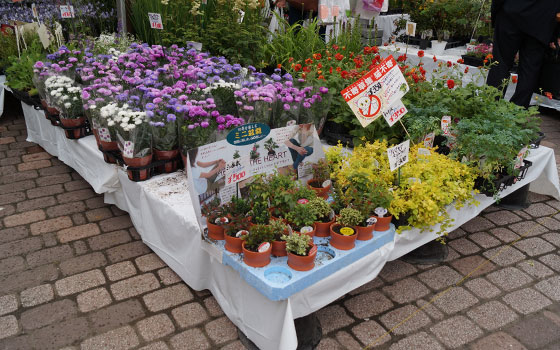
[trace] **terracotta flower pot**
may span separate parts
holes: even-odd
[[[389,230],[391,221],[392,221],[392,215],[388,215],[390,216],[379,217],[375,216],[376,220],[377,218],[377,222],[375,225],[375,231],[384,231]]]
[[[311,237],[312,239],[315,235],[316,229],[316,225],[314,222],[313,226],[313,230],[310,232],[302,233],[305,234]],[[294,232],[301,234],[301,232],[297,231],[294,230]]]
[[[314,268],[315,264],[314,265],[315,256],[316,258],[317,249],[313,249],[310,255],[304,256],[297,255],[289,252],[287,253],[288,259],[288,266],[297,271],[308,271]],[[314,246],[314,244],[311,245]]]
[[[316,222],[315,225],[316,230],[315,231],[315,236],[320,237],[329,237],[330,235],[330,225],[334,223],[335,219],[333,218],[332,220],[326,223],[320,222]]]
[[[143,157],[139,157],[131,158],[123,157],[123,160],[127,166],[134,167],[140,167],[145,166],[150,164],[152,160],[152,154]],[[127,171],[129,179],[134,180],[133,172],[137,171],[139,175],[139,182],[147,179],[151,169],[147,168],[148,169],[136,170],[129,170]]]
[[[207,225],[208,231],[208,236],[213,239],[216,240],[224,240],[224,226],[222,225],[217,225],[208,221],[208,218],[206,218]]]
[[[74,119],[64,118],[61,117],[60,119],[62,126],[67,127],[76,127],[83,126],[85,123],[86,118],[82,117]],[[78,129],[69,130],[65,130],[66,137],[70,139],[77,139],[83,136],[84,136],[84,131],[86,131],[82,128],[78,128]]]
[[[176,159],[179,152],[179,150],[177,149],[169,151],[161,151],[154,148],[154,152],[156,160],[168,160],[175,159],[174,161],[165,164],[157,168],[159,172],[164,173],[162,172],[169,173],[176,171],[178,166],[179,161],[180,160]]]
[[[187,159],[186,155],[184,155],[181,151],[181,157],[183,164],[183,168],[185,171],[186,173],[187,165]]]
[[[119,151],[118,144],[116,141],[107,142],[105,141],[99,140],[99,144],[104,151]],[[114,157],[109,154],[105,153],[103,153],[105,162],[113,164],[116,163],[116,159]]]
[[[242,252],[242,245],[243,241],[241,238],[229,236],[224,234],[225,242],[225,249],[229,251],[229,252],[236,253],[238,254]]]
[[[331,187],[330,183],[329,186],[325,187],[315,187],[310,184],[316,181],[315,179],[311,179],[307,181],[307,186],[312,189],[314,190],[317,195],[318,196],[323,198],[326,199],[328,198],[329,192],[331,188]]]
[[[40,101],[43,108],[46,109],[48,108],[48,105],[45,99],[41,99]]]
[[[285,256],[287,255],[286,246],[286,242],[284,241],[273,241],[272,244],[272,255],[276,256],[277,257]]]
[[[375,229],[377,224],[373,224],[375,225],[365,226],[356,226],[357,232],[358,230],[357,240],[365,241],[370,239],[373,238],[373,232]]]
[[[346,236],[338,233],[333,230],[336,227],[342,227],[340,224],[334,223],[330,227],[330,231],[331,237],[330,244],[335,248],[341,250],[349,250],[354,248],[357,237],[358,236],[356,228],[352,227],[356,233],[350,236]]]
[[[243,240],[242,246],[243,256],[243,260],[248,266],[255,267],[263,267],[269,264],[271,260],[270,257],[271,257],[272,245],[270,245],[267,251],[263,252],[256,252],[250,251],[245,248],[245,243]]]

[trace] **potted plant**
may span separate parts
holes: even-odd
[[[330,237],[330,226],[334,221],[335,215],[329,204],[325,199],[321,198],[316,198],[311,200],[310,200],[308,204],[314,212],[316,218],[315,227],[315,236],[320,237]]]
[[[312,207],[308,203],[296,205],[291,211],[286,214],[286,219],[294,231],[306,234],[313,238],[315,233],[315,229],[316,214]]]
[[[314,262],[318,248],[314,244],[312,238],[304,234],[293,233],[292,235],[285,235],[281,237],[286,243],[286,249],[288,257],[288,266],[297,271],[309,271],[315,266]]]
[[[224,237],[225,239],[225,249],[233,253],[241,253],[243,240],[241,238],[249,233],[249,224],[245,217],[233,217],[229,217],[229,223],[225,227]]]
[[[203,205],[201,211],[202,215],[206,217],[207,228],[209,237],[215,240],[224,240],[224,226],[229,223],[229,218],[225,215],[223,207],[220,206],[220,200],[217,196],[211,201]]]
[[[267,225],[270,221],[270,212],[268,206],[266,202],[262,200],[253,200],[253,206],[250,212],[251,216],[251,224],[262,224]]]
[[[351,208],[345,208],[340,211],[340,214],[337,218],[335,223],[331,224],[330,228],[331,238],[330,243],[334,248],[342,250],[349,250],[354,247],[357,236],[357,231],[356,226],[364,220],[361,214],[358,210]]]
[[[331,183],[329,169],[328,165],[325,159],[320,159],[317,163],[312,165],[313,178],[307,181],[307,185],[315,191],[317,195],[326,199],[331,188]]]
[[[255,267],[263,267],[269,264],[272,248],[271,242],[274,240],[274,233],[270,225],[258,225],[258,224],[251,227],[249,233],[241,237],[243,241],[242,244],[243,260],[248,266]]]
[[[390,224],[392,220],[392,215],[388,213],[388,209],[384,207],[377,207],[374,211],[376,220],[375,229],[377,231],[385,231],[389,229],[390,228]]]
[[[286,242],[281,238],[285,235],[290,235],[292,232],[290,227],[281,220],[276,219],[270,221],[270,226],[272,229],[274,236],[272,243],[272,255],[279,257],[287,255],[286,248]]]
[[[81,97],[81,88],[77,86],[71,78],[60,75],[55,75],[48,78],[45,82],[45,88],[55,106],[61,112],[60,117],[61,124],[65,127],[76,129],[65,130],[66,137],[73,139],[79,138],[85,136],[85,130],[79,128],[85,124],[85,119]]]
[[[492,62],[492,44],[481,43],[468,48],[467,46],[467,50],[466,54],[461,56],[463,60],[464,64],[476,67],[479,67],[491,64]]]
[[[152,139],[151,130],[147,122],[145,112],[137,112],[125,109],[122,109],[118,114],[118,127],[117,131],[119,143],[119,148],[123,156],[123,160],[128,167],[138,167],[142,169],[128,170],[128,178],[134,181],[142,181],[147,179],[151,174],[151,169],[145,168],[152,162]]]

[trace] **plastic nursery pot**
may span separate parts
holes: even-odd
[[[341,250],[349,250],[354,248],[357,237],[358,236],[356,228],[352,227],[344,227],[341,225],[336,223],[332,223],[330,227],[330,233],[331,237],[330,244],[335,248]],[[354,230],[354,234],[350,235],[344,235],[338,232],[342,229]]]
[[[242,246],[243,240],[240,238],[231,236],[224,234],[225,242],[225,249],[229,251],[229,252],[236,253],[238,254],[242,252]]]
[[[152,154],[143,157],[139,157],[131,158],[123,157],[123,160],[127,166],[134,167],[139,167],[146,166],[150,164],[152,160]],[[136,170],[129,170],[127,171],[129,179],[135,181],[134,178],[133,171],[137,171],[139,175],[139,181],[147,180],[150,169],[146,169]]]
[[[177,149],[169,151],[161,151],[154,148],[154,152],[156,160],[169,160],[174,159],[174,161],[168,162],[163,165],[157,167],[158,171],[162,173],[170,173],[176,171],[179,163],[178,159],[176,159],[178,154],[179,150]]]
[[[334,217],[332,220],[326,223],[320,222],[316,222],[315,225],[315,236],[318,237],[329,237],[330,235],[330,227],[335,221]]]
[[[272,244],[272,255],[279,257],[285,256],[287,255],[286,246],[286,242],[284,241],[273,241]]]
[[[315,179],[311,179],[307,181],[307,186],[312,189],[314,190],[317,195],[318,196],[324,198],[322,199],[326,199],[328,198],[328,194],[331,188],[331,184],[330,184],[326,187],[322,187],[322,184],[315,180]]]
[[[67,127],[77,127],[81,126],[85,124],[85,117],[82,117],[74,119],[60,118],[60,119],[62,126]],[[69,130],[65,130],[66,137],[70,139],[75,139],[80,138],[83,133],[83,129],[82,128],[78,128],[78,129]]]
[[[389,230],[391,221],[392,221],[392,215],[388,215],[390,216],[379,217],[375,216],[376,220],[377,218],[377,222],[375,225],[375,231],[384,231]]]
[[[314,268],[315,264],[314,265],[315,256],[316,258],[317,249],[313,249],[313,251],[310,251],[311,255],[303,256],[297,255],[289,252],[287,253],[288,259],[288,266],[297,271],[308,271]],[[311,244],[312,248],[315,244]]]
[[[242,247],[243,256],[243,260],[248,266],[255,267],[263,267],[269,264],[271,260],[270,257],[271,257],[272,245],[270,245],[268,249],[264,252],[255,252],[245,249],[245,243],[243,240]]]
[[[376,230],[377,224],[378,223],[368,226],[356,226],[357,232],[358,230],[357,240],[365,241],[370,239],[373,238],[373,231]]]
[[[106,142],[106,141],[99,140],[99,144],[104,151],[117,151],[119,150],[117,141]],[[108,154],[104,153],[103,152],[105,162],[113,164],[116,163],[116,159],[112,156]]]
[[[303,233],[304,234],[305,234],[311,237],[312,239],[315,235],[316,231],[316,225],[314,222],[313,226],[313,230],[312,231]],[[302,234],[302,232],[297,231],[293,231],[300,234]]]
[[[222,225],[217,225],[213,223],[212,223],[206,218],[208,233],[209,238],[216,240],[224,240],[224,226]]]

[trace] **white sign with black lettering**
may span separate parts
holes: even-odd
[[[410,140],[407,140],[393,147],[387,149],[388,156],[390,165],[390,170],[393,171],[397,169],[408,162],[409,158],[409,152]]]
[[[398,100],[397,102],[392,105],[387,109],[383,111],[383,115],[389,126],[392,126],[404,116],[408,111],[401,100]]]

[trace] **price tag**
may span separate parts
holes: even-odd
[[[152,29],[158,29],[162,30],[163,28],[163,26],[161,16],[159,13],[148,13],[149,21],[150,21],[150,25]]]
[[[31,5],[33,17],[38,20],[38,13],[37,8],[35,3],[32,3],[32,7]]]
[[[231,185],[237,183],[250,177],[251,176],[250,167],[250,161],[249,156],[245,156],[234,160],[226,165],[226,170],[225,175],[226,185]]]
[[[433,147],[434,137],[435,139],[435,135],[432,131],[432,133],[425,134],[423,142],[424,143],[424,147],[428,148],[432,148]]]
[[[441,128],[444,134],[444,135],[449,136],[451,135],[450,128],[451,121],[451,117],[449,116],[443,116],[441,122]]]
[[[388,110],[383,111],[383,115],[389,126],[392,126],[404,116],[408,111],[400,99],[398,101],[387,109]]]
[[[271,244],[268,242],[263,242],[260,246],[259,244],[258,251],[259,253],[263,253],[267,251],[271,248]]]
[[[416,24],[417,23],[408,21],[406,24],[406,34],[410,36],[415,36],[416,26]]]
[[[517,169],[523,166],[524,164],[524,158],[527,156],[528,152],[528,151],[527,147],[523,147],[518,154],[516,158],[515,168]]]
[[[342,227],[340,230],[340,234],[344,235],[345,236],[350,236],[354,234],[355,232],[355,230],[349,227]]]
[[[306,204],[310,201],[308,199],[302,198],[298,200],[297,203],[300,204]]]
[[[325,188],[329,187],[329,185],[330,187],[332,183],[330,179],[325,180],[322,184],[322,187]]]
[[[74,10],[73,6],[69,5],[60,5],[61,18],[65,19],[66,18],[74,18]]]
[[[300,233],[303,234],[309,233],[313,231],[313,227],[309,226],[305,226],[300,229]]]
[[[390,165],[390,170],[393,171],[397,169],[408,162],[409,158],[409,150],[410,140],[407,140],[393,147],[387,149],[388,156]]]
[[[308,253],[308,256],[312,256],[316,254],[317,252],[317,246],[314,245],[310,250]]]

